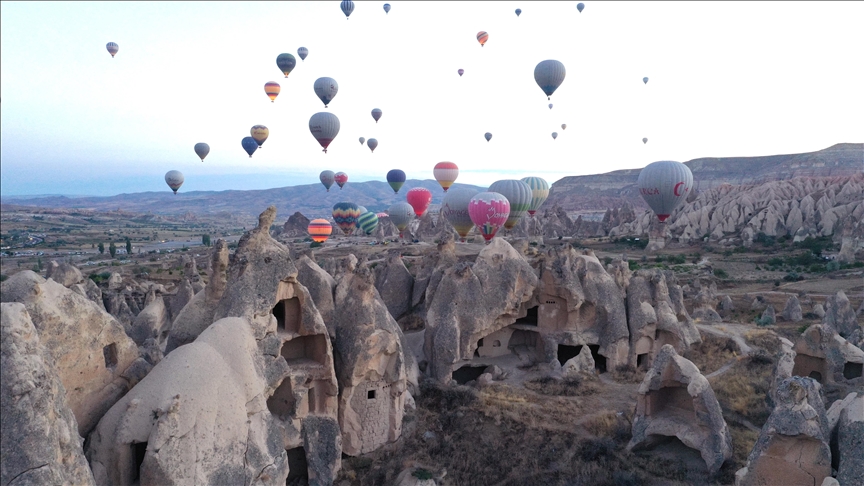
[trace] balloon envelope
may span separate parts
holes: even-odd
[[[383,113],[381,109],[376,108],[372,110],[371,114],[373,118],[376,122],[376,124],[381,117]]]
[[[691,170],[684,164],[673,161],[658,161],[650,164],[643,168],[637,180],[637,186],[641,195],[658,217],[661,222],[666,220],[673,210],[685,200],[693,184],[693,176]]]
[[[346,20],[350,16],[354,9],[354,2],[350,0],[343,0],[340,5],[341,9],[346,16]]]
[[[309,50],[305,47],[300,47],[297,52],[299,57],[303,60],[305,61],[305,59],[308,55]]]
[[[432,195],[430,191],[422,187],[416,187],[409,190],[406,196],[406,200],[412,207],[415,213],[418,217],[422,217],[427,211],[432,199]]]
[[[336,183],[340,188],[340,189],[347,183],[348,179],[348,175],[344,172],[339,171],[341,172],[337,172],[334,176],[334,179]]]
[[[342,230],[345,235],[348,235],[356,229],[358,219],[360,215],[360,210],[356,204],[348,202],[339,202],[333,206],[332,216],[338,227]]]
[[[327,219],[313,219],[307,227],[307,230],[314,242],[322,243],[328,239],[332,232],[332,225]]]
[[[363,137],[359,137],[359,141],[362,146],[365,142],[367,140]]]
[[[550,103],[548,106],[550,110],[553,108],[553,104]]]
[[[557,139],[558,133],[556,132],[552,132],[552,136],[553,140],[556,139]]]
[[[276,62],[278,67],[283,73],[286,79],[290,73],[296,65],[296,61],[295,57],[291,54],[287,53],[281,53],[277,58]]]
[[[549,196],[549,183],[542,178],[533,176],[520,179],[528,185],[532,192],[532,197],[531,202],[527,211],[532,217]]]
[[[556,60],[544,60],[537,64],[534,71],[534,75],[535,81],[547,96],[551,98],[551,96],[562,83],[566,74],[565,66],[560,62]]]
[[[407,227],[414,215],[414,210],[411,205],[406,202],[400,202],[390,206],[387,212],[390,219],[400,232],[400,237],[402,232]]]
[[[583,11],[584,7],[584,3],[578,3],[577,6],[578,11],[581,13]]]
[[[492,136],[492,134],[490,132],[486,132],[484,136],[484,137],[487,141],[487,142],[491,140]]]
[[[489,35],[486,31],[481,31],[477,33],[477,39],[481,46],[481,47],[484,46],[487,41],[488,41]]]
[[[266,83],[265,84],[264,89],[266,93],[273,103],[281,90],[281,86],[275,82],[271,81]]]
[[[194,150],[203,163],[205,157],[209,154],[210,148],[207,143],[198,143],[194,146]]]
[[[113,58],[115,55],[119,50],[119,45],[113,42],[110,42],[106,44],[106,48]]]
[[[457,71],[460,77],[464,74],[464,69],[458,69],[458,71]]]
[[[367,212],[368,212],[368,210],[365,206],[359,205],[358,204],[358,208],[361,216]]]
[[[253,139],[257,142],[260,148],[269,136],[269,130],[266,126],[260,125],[255,125],[250,129],[250,133]]]
[[[340,121],[334,114],[327,112],[318,112],[310,117],[309,124],[310,131],[315,138],[323,148],[324,153],[327,153],[327,148],[337,135],[340,129]]]
[[[647,138],[643,138],[643,140],[642,138],[643,144],[647,144],[648,139]]]
[[[561,126],[562,130],[566,129],[567,125],[566,124],[562,124]]]
[[[326,109],[338,92],[338,84],[333,78],[327,77],[320,77],[314,83],[313,88],[315,93],[324,104]]]
[[[378,145],[378,143],[377,139],[373,138],[369,138],[366,144],[371,150],[374,154],[375,147],[376,149]]]
[[[389,3],[385,3],[383,6],[385,13],[389,13],[390,9],[391,11],[391,6]]]
[[[469,203],[472,198],[480,192],[477,190],[465,187],[458,187],[446,193],[442,202],[441,211],[444,217],[453,227],[460,236],[464,239],[475,225],[471,218],[468,211]]]
[[[361,214],[358,220],[358,225],[363,232],[367,235],[371,235],[375,230],[377,228],[379,219],[375,212],[368,211]]]
[[[179,171],[175,170],[171,170],[165,174],[165,180],[169,187],[173,190],[175,195],[180,187],[181,187],[185,180],[183,174]]]
[[[508,218],[510,210],[509,203],[506,197],[498,193],[492,192],[481,192],[470,199],[469,204],[469,214],[472,221],[478,228],[486,241],[490,241],[495,235],[500,227],[505,223]]]
[[[259,146],[257,141],[250,136],[248,137],[244,137],[241,142],[242,147],[246,151],[251,159],[253,153],[257,150]]]
[[[647,83],[649,79],[648,77],[643,77],[643,83],[646,84],[647,84]]]
[[[521,180],[509,180],[501,180],[494,182],[487,191],[500,194],[508,200],[509,206],[509,214],[504,223],[504,227],[509,230],[513,228],[518,222],[521,217],[530,209],[533,193],[529,185]]]
[[[433,173],[436,180],[441,186],[446,193],[457,178],[459,173],[458,165],[452,162],[438,162],[433,169]]]
[[[387,172],[386,179],[391,188],[394,190],[394,193],[398,193],[399,189],[403,186],[406,180],[406,175],[404,171],[398,169],[394,169]]]
[[[517,16],[517,17],[521,15],[522,10],[517,8],[515,11],[515,12]]]
[[[319,178],[321,182],[329,193],[329,188],[333,185],[335,181],[334,177],[335,175],[333,171],[329,170],[325,170],[320,173]]]

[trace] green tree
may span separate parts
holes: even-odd
[[[98,250],[100,254],[104,254],[105,249],[104,244],[105,243],[100,242],[98,245]]]
[[[132,246],[131,241],[127,236],[125,240],[127,254],[131,255],[132,251]]]
[[[211,246],[211,238],[209,234],[206,234],[202,235],[202,243],[203,245],[208,247]]]
[[[112,240],[109,245],[109,252],[112,258],[114,258],[116,254],[116,246],[114,242]]]

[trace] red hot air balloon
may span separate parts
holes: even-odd
[[[334,176],[334,180],[341,190],[343,186],[347,183],[348,179],[348,175],[346,173],[342,172],[337,172]]]
[[[472,221],[477,226],[487,243],[494,237],[497,232],[504,224],[508,218],[510,213],[510,205],[508,199],[504,196],[498,193],[492,192],[482,192],[471,199],[468,207],[469,215]]]
[[[328,220],[324,219],[316,219],[311,221],[307,228],[308,233],[312,238],[314,242],[322,243],[328,239],[332,232],[332,226]]]
[[[410,189],[406,196],[407,202],[411,205],[414,210],[415,214],[419,217],[426,213],[430,204],[431,204],[432,196],[431,192],[427,189],[420,187]]]

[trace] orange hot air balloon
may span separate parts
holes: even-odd
[[[307,230],[314,242],[322,243],[328,239],[332,232],[332,226],[328,220],[324,219],[315,219],[308,224]]]
[[[264,89],[267,95],[271,100],[271,102],[275,102],[276,97],[277,97],[281,90],[280,86],[277,82],[270,81],[265,84]]]
[[[481,31],[477,33],[477,39],[481,46],[482,48],[488,40],[489,36],[489,35],[486,31]]]

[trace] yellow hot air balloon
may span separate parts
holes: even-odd
[[[250,133],[252,138],[257,142],[260,148],[269,136],[269,130],[266,126],[260,125],[256,125],[251,128]]]
[[[271,100],[271,102],[275,102],[276,97],[280,94],[281,88],[279,84],[275,82],[271,81],[265,84],[264,89],[267,95]]]

